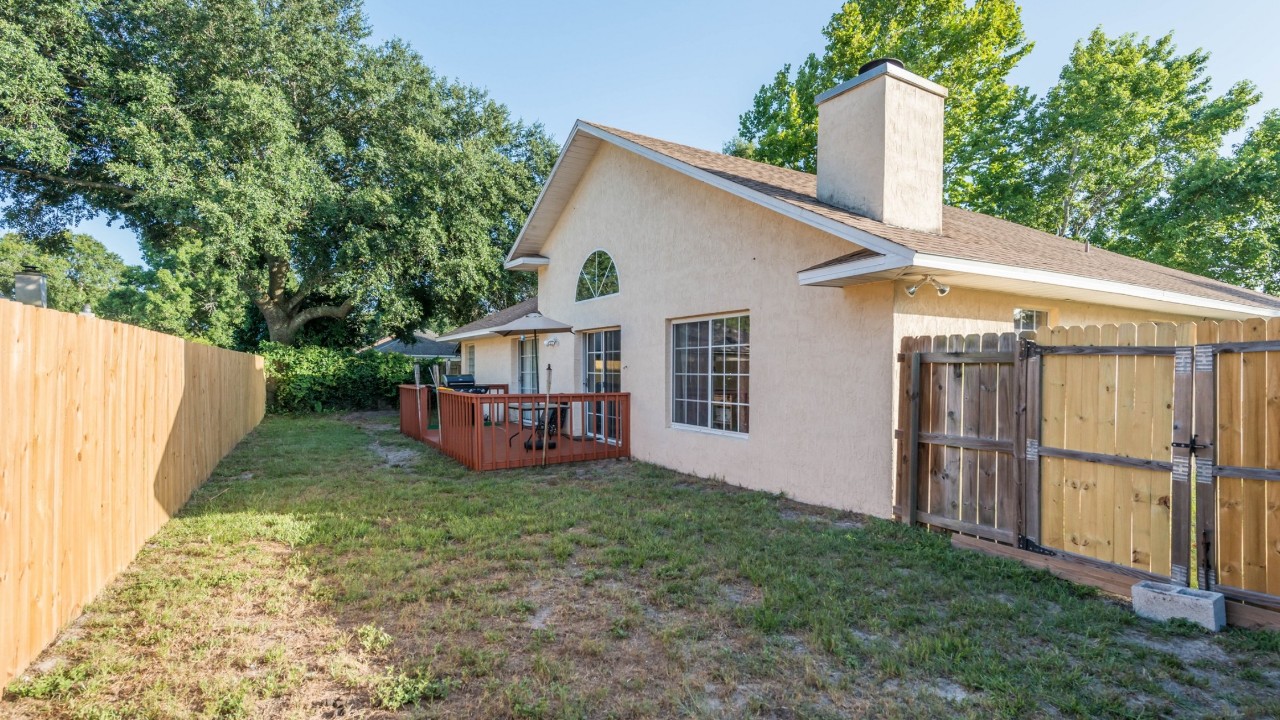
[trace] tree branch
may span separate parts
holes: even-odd
[[[289,321],[289,329],[295,331],[311,320],[326,317],[342,319],[346,317],[354,306],[354,301],[351,297],[338,306],[327,305],[309,308],[300,312]]]
[[[73,178],[42,173],[6,165],[0,165],[0,172],[19,175],[48,182],[52,182],[74,187],[114,192],[134,197],[138,192],[123,185],[111,183]]]

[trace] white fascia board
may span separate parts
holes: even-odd
[[[504,268],[508,270],[519,271],[536,271],[537,267],[548,266],[550,261],[547,257],[539,255],[533,256],[524,256],[507,260],[504,264]]]
[[[792,219],[887,256],[909,258],[913,253],[910,249],[880,237],[825,217],[695,167],[585,123],[578,121],[573,132],[580,131],[615,145],[670,169],[749,201]]]
[[[568,149],[572,144],[581,125],[581,121],[576,121],[574,126],[562,147],[555,163],[548,177],[517,238],[506,258],[504,265],[512,261],[516,252],[520,247],[531,220],[536,215],[547,192],[554,180]]]
[[[1074,275],[943,256],[917,254],[913,264],[922,268],[996,277],[1112,294],[1237,314],[1267,317],[1280,317],[1280,310],[1208,298],[1108,280],[1101,280]]]
[[[880,256],[879,257],[859,259],[835,265],[797,272],[797,276],[800,284],[808,286],[821,285],[832,280],[856,277],[862,275],[910,266],[914,263],[911,257],[902,257]]]

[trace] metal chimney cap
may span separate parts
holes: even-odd
[[[905,70],[905,64],[900,59],[889,57],[872,59],[860,67],[857,72],[858,76],[882,65],[889,64]]]
[[[28,274],[45,275],[37,266],[31,265],[24,265],[21,274]]]

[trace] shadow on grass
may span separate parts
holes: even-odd
[[[1233,631],[1214,637],[1183,626],[1159,626],[1137,620],[1125,605],[1013,562],[951,550],[946,537],[875,519],[857,518],[636,463],[612,462],[476,474],[395,433],[395,416],[271,418],[231,455],[142,561],[185,552],[209,560],[209,573],[231,573],[229,558],[265,546],[289,548],[273,560],[297,577],[274,591],[298,599],[299,615],[283,614],[280,627],[325,629],[297,651],[298,672],[325,677],[301,706],[361,711],[406,699],[442,716],[576,717],[580,716],[837,717],[855,714],[914,717],[1071,715],[1086,716],[1280,714],[1280,642],[1275,634]],[[250,671],[225,657],[206,666],[229,687]],[[374,446],[421,451],[403,467],[388,466]],[[274,702],[255,684],[247,692],[260,711]],[[119,627],[132,611],[127,598],[104,628]]]

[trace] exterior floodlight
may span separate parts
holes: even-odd
[[[947,285],[940,282],[931,275],[927,275],[914,284],[904,289],[906,293],[909,297],[914,297],[921,286],[927,284],[932,285],[937,291],[939,296],[944,296],[948,294],[951,288]]]

